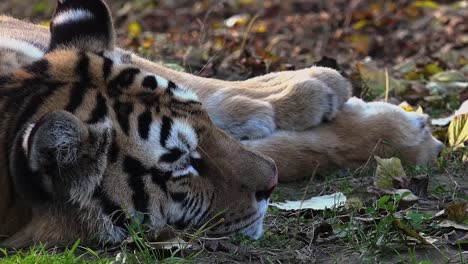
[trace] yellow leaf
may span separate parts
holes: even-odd
[[[439,4],[433,1],[429,0],[426,0],[422,1],[415,1],[411,4],[414,6],[419,8],[436,9],[439,7]]]
[[[267,32],[267,28],[266,25],[259,25],[255,30],[256,33],[263,33]]]
[[[128,34],[133,37],[137,37],[141,34],[142,30],[142,29],[141,25],[137,22],[131,22],[128,26]]]
[[[353,49],[362,54],[367,55],[370,48],[371,40],[369,36],[361,34],[356,34],[351,36],[347,39],[350,41],[353,48]]]
[[[409,105],[407,101],[404,101],[398,105],[399,107],[403,109],[407,112],[413,112],[414,110],[414,108],[410,105]]]
[[[250,5],[255,3],[257,1],[253,0],[238,0],[238,3],[242,5]]]
[[[401,102],[398,106],[403,109],[407,112],[415,112],[420,114],[424,114],[423,108],[420,106],[416,107],[418,108],[412,106],[407,103],[407,101]]]
[[[374,186],[380,188],[393,188],[393,177],[406,177],[406,174],[404,170],[400,159],[395,157],[388,159],[383,159],[377,156],[374,156],[377,162],[377,166],[375,174],[374,182]]]
[[[357,30],[361,29],[367,26],[370,23],[366,20],[361,20],[357,21],[356,23],[354,23],[352,27]]]
[[[448,129],[448,134],[449,144],[451,147],[458,148],[465,146],[468,146],[468,114],[460,114],[462,115],[457,115],[451,122]]]
[[[423,71],[427,76],[431,76],[435,74],[443,71],[443,70],[438,64],[432,63],[427,65],[426,65],[423,70]]]

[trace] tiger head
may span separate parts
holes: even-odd
[[[151,230],[159,230],[167,226],[179,228],[200,227],[215,216],[220,224],[208,231],[211,235],[222,236],[240,232],[256,239],[260,236],[269,198],[277,183],[277,172],[273,160],[248,149],[213,125],[195,94],[171,81],[126,63],[125,58],[114,52],[114,35],[110,12],[103,1],[63,0],[58,3],[51,25],[51,40],[49,49],[41,59],[0,79],[2,93],[4,142],[9,150],[9,174],[18,197],[32,209],[32,221],[10,238],[11,244],[21,244],[21,241],[55,243],[66,243],[78,238],[106,243],[118,243],[126,237],[126,226],[137,216],[144,216],[144,224]]]

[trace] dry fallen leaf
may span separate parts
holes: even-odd
[[[468,203],[466,202],[459,202],[448,205],[445,211],[447,215],[447,219],[458,223],[462,223],[467,220],[468,220]]]
[[[466,224],[459,224],[453,221],[447,220],[443,220],[440,224],[439,222],[439,227],[448,228],[453,228],[459,230],[468,231],[468,225]]]
[[[429,177],[426,175],[418,175],[420,176],[415,176],[410,178],[404,177],[393,177],[393,187],[399,189],[407,189],[411,190],[411,192],[419,197],[426,197],[429,183]]]
[[[334,208],[342,206],[346,203],[347,198],[343,193],[340,192],[329,195],[320,196],[316,197],[313,197],[307,200],[301,201],[289,201],[283,202],[273,203],[269,204],[282,210],[298,210],[305,209],[322,210]]]
[[[395,157],[388,159],[383,159],[377,156],[374,156],[377,162],[377,166],[374,178],[374,186],[381,188],[393,188],[393,177],[406,177],[406,174],[402,166],[400,159]]]
[[[449,145],[454,148],[459,148],[464,146],[468,146],[468,114],[462,114],[455,117],[450,124],[448,130],[448,134],[447,134],[449,141]]]

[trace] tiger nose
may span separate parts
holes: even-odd
[[[270,198],[272,194],[278,183],[278,171],[276,166],[273,162],[273,171],[272,175],[268,181],[266,188],[255,193],[256,200],[259,201],[265,200]]]

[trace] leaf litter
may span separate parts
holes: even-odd
[[[372,168],[355,173],[345,170],[318,177],[306,191],[307,197],[318,197],[328,194],[342,193],[347,199],[345,206],[322,210],[305,209],[283,210],[270,206],[265,225],[265,235],[258,242],[242,238],[212,241],[202,236],[196,239],[181,234],[180,238],[191,243],[193,252],[202,245],[198,261],[209,263],[229,262],[364,263],[375,263],[396,250],[401,258],[411,262],[428,260],[417,253],[426,249],[413,244],[425,241],[437,247],[430,260],[434,263],[445,262],[460,254],[460,248],[466,249],[466,216],[460,206],[453,205],[466,201],[468,169],[466,135],[468,104],[468,23],[467,1],[386,1],[380,2],[335,0],[324,3],[319,1],[257,0],[213,1],[117,1],[108,1],[115,16],[119,45],[172,67],[202,76],[234,80],[240,80],[274,71],[299,69],[327,61],[327,66],[339,67],[341,72],[352,81],[355,95],[360,95],[367,100],[382,100],[401,105],[406,111],[423,111],[430,116],[435,135],[448,146],[434,171],[406,167],[396,161],[389,161],[388,169],[381,166],[380,172]],[[32,5],[27,0],[0,2],[0,12],[12,14],[18,17],[30,17],[34,22],[47,23],[55,1],[48,0]],[[305,182],[280,185],[273,197],[273,203],[303,200]],[[404,205],[403,200],[411,198],[410,193],[418,198]],[[366,187],[379,189],[370,195]],[[125,262],[125,256],[121,255],[119,262]]]

